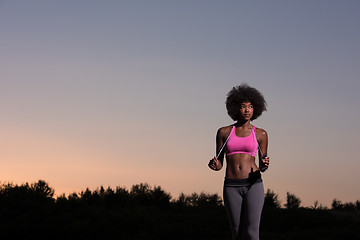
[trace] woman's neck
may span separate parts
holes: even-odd
[[[251,128],[252,127],[250,121],[251,120],[246,121],[242,120],[238,120],[235,124],[235,127],[247,128]]]

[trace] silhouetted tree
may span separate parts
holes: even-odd
[[[346,202],[345,204],[344,202],[344,210],[351,210],[349,211],[353,210],[356,210],[356,206],[355,203],[350,202]]]
[[[147,205],[151,203],[151,187],[146,183],[142,183],[134,185],[133,185],[130,191],[130,193],[133,199],[138,202],[143,204],[147,204]]]
[[[317,200],[314,202],[314,206],[311,208],[316,209],[317,209],[319,205],[318,201]]]
[[[130,202],[131,201],[129,191],[125,188],[120,187],[116,187],[115,194],[114,192],[115,196],[115,197],[117,204],[126,204]]]
[[[27,208],[25,209],[31,209],[31,207],[45,207],[50,204],[54,203],[53,194],[54,196],[54,190],[43,180],[39,180],[39,181],[30,185],[27,183],[20,185],[15,185],[11,183],[3,184],[0,189],[0,202],[5,205],[9,207],[16,207],[19,209]]]
[[[279,199],[278,194],[277,194],[273,191],[269,189],[268,188],[266,194],[265,192],[265,197],[264,208],[280,208],[281,206],[280,200]]]
[[[90,188],[86,188],[86,190],[85,191],[81,191],[80,193],[80,197],[83,201],[88,202],[90,202],[92,197],[92,192],[88,189]]]
[[[198,206],[203,207],[216,207],[221,206],[222,202],[221,197],[217,194],[210,194],[202,192],[199,196],[198,201]]]
[[[80,198],[78,194],[75,192],[74,192],[68,195],[68,201],[73,202],[79,202]]]
[[[146,205],[159,205],[157,206],[163,205],[167,205],[170,203],[171,195],[162,190],[159,186],[152,189],[151,188],[147,183],[139,183],[141,184],[133,185],[130,192],[131,197],[137,202]]]
[[[182,193],[176,202],[180,205],[182,205],[190,207],[217,207],[222,205],[222,201],[221,197],[217,194],[210,194],[202,192],[203,193],[197,194],[199,193],[193,193],[187,196]]]
[[[293,209],[301,207],[300,206],[301,201],[300,198],[295,195],[288,192],[287,193],[287,202],[284,206],[289,209]]]
[[[129,192],[126,188],[116,187],[116,189],[100,187],[93,191],[87,189],[79,193],[75,192],[67,196],[63,193],[54,201],[54,191],[43,179],[31,184],[16,185],[9,183],[0,185],[0,239],[25,239],[31,236],[37,239],[46,239],[50,236],[56,239],[69,237],[83,239],[110,239],[115,236],[120,239],[168,239],[170,235],[172,239],[230,239],[230,233],[226,213],[223,208],[222,201],[218,194],[194,193],[187,195],[181,193],[177,199],[171,201],[171,196],[159,187],[151,187],[145,183],[134,185]],[[288,209],[280,209],[279,195],[268,189],[265,195],[265,207],[271,207],[270,211],[265,210],[262,218],[261,237],[268,240],[299,239],[325,239],[329,240],[342,239],[358,239],[357,229],[360,224],[360,201],[344,203],[338,200],[334,199],[332,206],[335,210],[348,211],[343,212],[326,209],[322,209],[317,200],[311,208],[299,208],[301,200],[293,194],[287,193],[287,201],[285,205]],[[296,211],[289,211],[290,207],[299,209]]]
[[[35,192],[37,195],[38,196],[44,198],[52,198],[54,194],[54,189],[53,189],[43,180],[39,180],[39,181],[30,185],[30,190]]]
[[[174,200],[174,203],[179,206],[186,206],[186,195],[183,193],[182,192],[176,200]]]
[[[334,199],[333,200],[331,205],[332,207],[332,209],[339,210],[339,209],[343,209],[344,206],[340,200]]]
[[[189,206],[193,207],[198,206],[198,204],[199,194],[197,193],[192,193],[191,195],[187,195],[185,198],[186,205]]]
[[[359,210],[360,210],[360,202],[358,199],[355,203],[356,209]]]
[[[358,200],[354,203],[350,202],[342,203],[340,200],[334,199],[332,203],[332,209],[335,210],[340,210],[353,211],[360,210],[360,201]]]
[[[155,204],[161,206],[169,205],[171,197],[171,195],[167,193],[159,186],[155,187],[154,187],[152,191],[153,199]]]

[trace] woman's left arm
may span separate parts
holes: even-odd
[[[258,152],[259,158],[259,166],[261,170],[264,167],[268,167],[269,165],[269,156],[267,156],[263,158],[264,155],[267,154],[268,142],[268,137],[267,132],[263,129],[257,129],[256,134],[260,147],[261,151],[259,149],[259,154]]]

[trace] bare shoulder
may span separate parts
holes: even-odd
[[[267,138],[268,136],[267,132],[263,129],[261,128],[256,128],[256,136],[257,136],[261,139]]]
[[[217,134],[217,136],[224,138],[226,138],[230,133],[233,126],[231,125],[227,126],[225,126],[218,129]]]

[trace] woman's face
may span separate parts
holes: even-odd
[[[241,103],[240,107],[240,111],[239,118],[245,120],[250,120],[252,118],[254,109],[253,110],[253,105],[249,102],[245,102]]]

